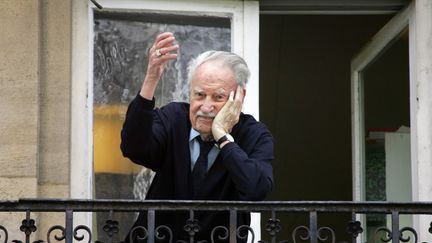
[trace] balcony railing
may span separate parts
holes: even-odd
[[[23,242],[16,239],[21,237],[26,243],[33,242],[50,242],[57,241],[69,243],[74,242],[93,242],[94,236],[91,229],[88,225],[74,225],[74,219],[78,213],[87,212],[106,212],[107,217],[104,221],[103,229],[99,234],[105,234],[107,242],[114,242],[114,237],[119,231],[120,222],[114,217],[114,213],[125,212],[147,212],[147,227],[137,227],[131,231],[140,231],[137,239],[129,239],[137,243],[139,238],[143,242],[187,242],[173,239],[172,230],[164,226],[157,226],[154,221],[158,211],[189,211],[189,220],[185,221],[184,229],[188,234],[190,243],[196,242],[194,236],[199,230],[200,223],[194,217],[196,211],[224,211],[229,213],[229,225],[219,226],[212,230],[211,242],[231,242],[244,241],[249,233],[249,242],[294,243],[301,242],[338,242],[336,232],[331,225],[320,225],[318,218],[324,214],[344,214],[353,219],[346,222],[345,229],[351,239],[347,241],[358,242],[365,233],[364,227],[358,219],[367,215],[381,215],[388,218],[385,225],[374,229],[375,237],[369,238],[376,242],[420,242],[419,236],[429,237],[432,232],[432,226],[427,225],[428,232],[417,232],[414,227],[400,226],[400,215],[432,215],[432,203],[426,202],[395,203],[383,202],[347,202],[297,201],[293,202],[281,201],[247,202],[227,201],[147,201],[125,200],[85,200],[31,199],[33,200],[0,201],[0,213],[26,213],[21,225],[15,225],[22,236],[10,235],[11,230],[4,226],[6,222],[0,222],[0,242]],[[55,212],[64,214],[64,224],[51,225],[44,235],[47,239],[35,239],[35,233],[38,229],[38,223],[34,216],[40,212]],[[261,212],[269,215],[269,219],[262,222],[262,239],[256,239],[256,232],[250,227],[246,225],[237,225],[237,212]],[[278,216],[285,214],[299,214],[306,215],[306,224],[293,226],[288,238],[282,238],[283,225]]]

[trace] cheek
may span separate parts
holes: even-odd
[[[223,102],[215,104],[214,109],[217,114],[222,108],[226,102]]]
[[[194,115],[198,112],[199,108],[199,105],[195,104],[190,104],[190,109],[189,111],[191,116],[196,116]]]
[[[196,116],[195,116],[198,110],[197,108],[199,107],[195,105],[194,107],[193,104],[190,104],[189,115],[190,120],[192,125],[194,125],[196,121]]]
[[[189,116],[191,124],[194,125],[195,124],[195,120],[196,120],[194,115],[193,115],[191,112]]]
[[[190,110],[191,112],[195,112],[195,114],[198,109],[200,105],[200,102],[195,100],[190,100]]]

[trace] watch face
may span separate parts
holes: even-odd
[[[234,142],[234,138],[229,134],[224,135],[226,136],[228,141],[233,142]]]

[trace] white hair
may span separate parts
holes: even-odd
[[[193,75],[197,68],[201,65],[206,62],[212,61],[221,63],[223,65],[230,67],[234,74],[235,79],[237,84],[244,88],[249,80],[250,74],[249,68],[243,58],[242,58],[236,54],[229,52],[221,51],[217,51],[211,50],[213,51],[207,51],[201,54],[194,59],[189,62],[188,69],[188,82],[190,83]]]

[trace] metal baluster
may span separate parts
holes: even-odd
[[[400,232],[399,231],[399,212],[395,211],[392,211],[392,216],[391,214],[392,220],[392,243],[398,243],[399,241]]]
[[[235,210],[230,210],[230,237],[229,242],[232,243],[236,243],[237,241],[237,211]]]
[[[351,214],[351,218],[352,222],[358,221],[357,220],[355,212],[352,212]],[[352,237],[352,243],[356,243],[357,241],[357,237]]]
[[[154,243],[155,235],[155,210],[153,209],[149,209],[147,213],[148,229],[148,243]]]
[[[108,234],[109,238],[108,237],[108,242],[111,243],[113,243],[113,234],[111,230],[111,236],[109,232]],[[113,221],[113,210],[110,210],[109,213],[109,218],[111,224]],[[113,228],[109,229],[112,230],[112,229]],[[112,225],[111,226],[112,228]]]
[[[65,243],[72,243],[73,241],[73,210],[68,209],[65,213],[66,213],[65,218],[66,218],[65,221]]]
[[[272,210],[271,215],[271,219],[275,221],[273,222],[276,222],[276,214],[274,210]],[[276,243],[276,234],[272,234],[271,238],[271,242],[274,243]]]
[[[190,243],[194,243],[194,236],[195,234],[193,228],[195,226],[192,226],[192,230],[189,234],[190,238]],[[190,213],[190,217],[189,219],[191,224],[193,225],[194,221],[194,212],[195,211],[191,210],[188,212]],[[199,225],[198,226],[199,228]]]
[[[313,243],[317,243],[317,236],[318,238],[317,231],[317,212],[315,211],[311,211],[309,215],[310,219],[310,232],[309,230],[310,238],[310,242]]]
[[[26,220],[29,227],[29,228],[25,233],[26,237],[25,241],[27,242],[25,243],[29,243],[30,241],[30,233],[31,235],[30,224],[31,219],[30,216],[30,212],[28,209],[26,212]]]

